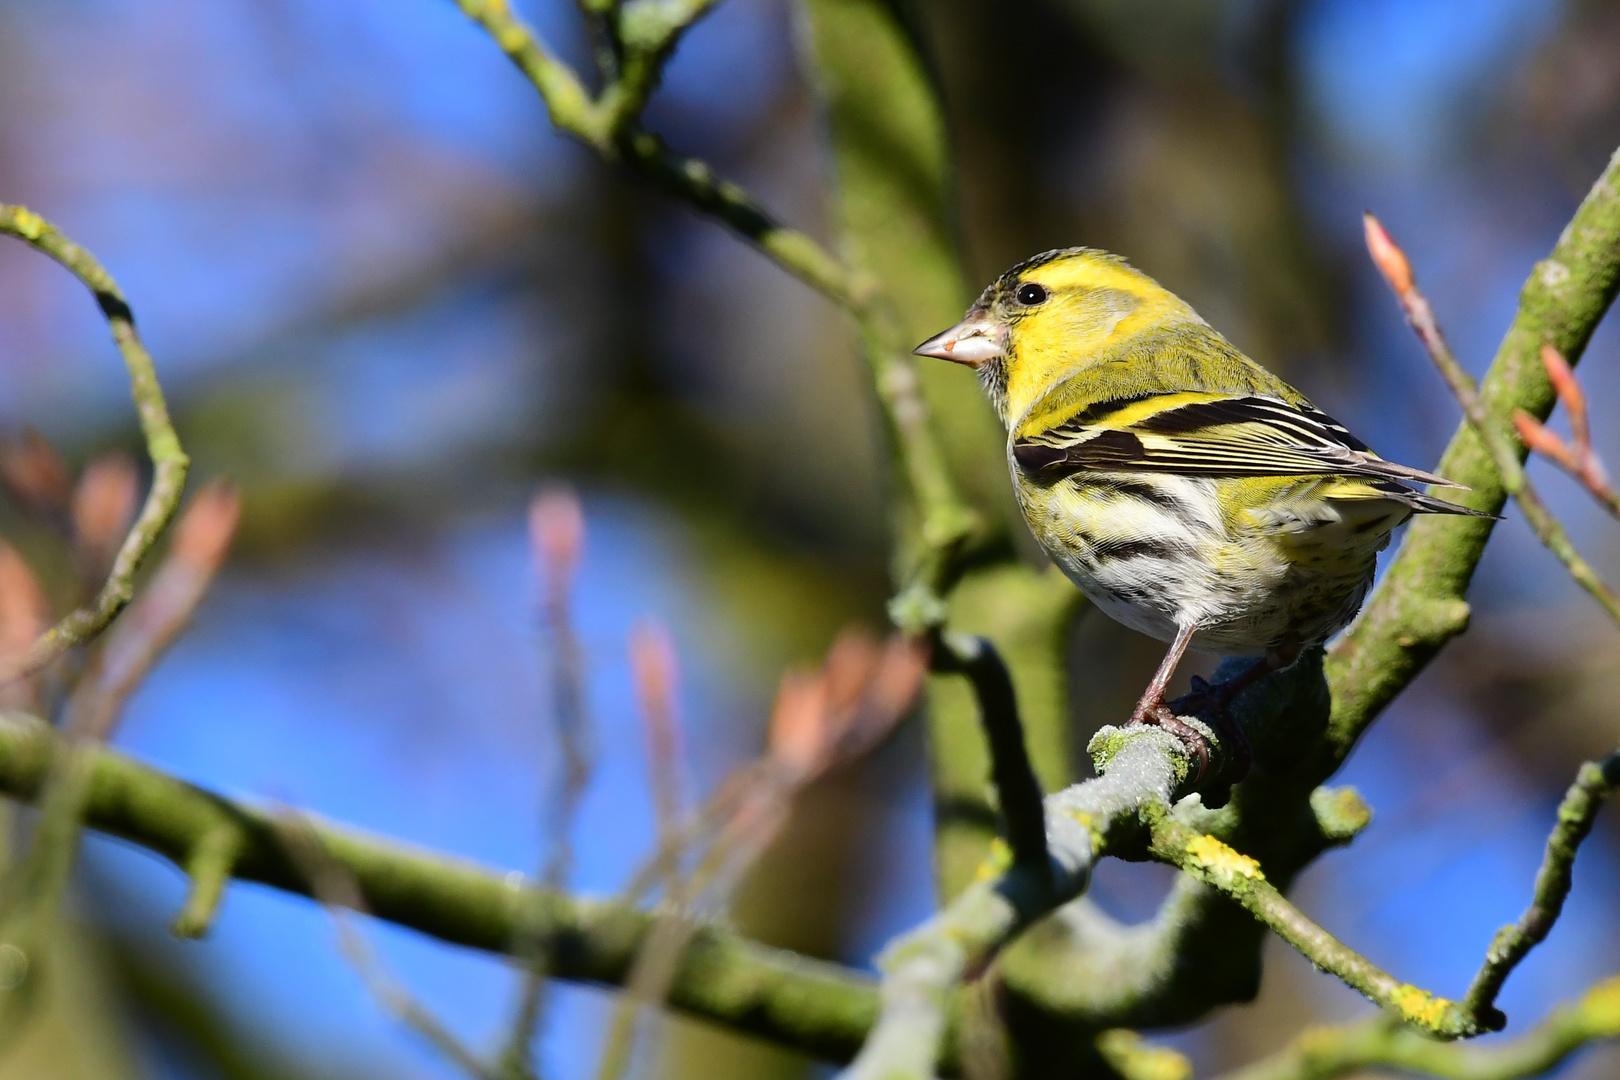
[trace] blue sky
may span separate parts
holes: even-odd
[[[280,459],[317,477],[422,470],[547,416],[546,389],[527,378],[536,326],[557,356],[568,355],[567,313],[554,304],[486,294],[458,296],[406,318],[276,353],[271,364],[230,360],[333,289],[379,270],[348,256],[359,249],[382,261],[421,250],[478,206],[590,182],[581,153],[546,130],[543,110],[507,62],[443,0],[222,5],[190,0],[18,3],[7,16],[25,47],[27,107],[47,118],[8,199],[35,205],[96,251],[126,286],[169,387],[179,395],[232,377],[249,380],[268,403],[292,394],[315,427],[281,431]],[[529,868],[538,850],[535,807],[550,754],[519,489],[505,501],[434,532],[228,571],[192,631],[139,694],[118,742],[136,755],[232,795],[293,801],[325,815],[504,867]],[[1309,99],[1324,141],[1309,169],[1319,229],[1352,245],[1362,207],[1374,207],[1408,246],[1466,362],[1480,369],[1510,316],[1522,272],[1557,233],[1557,215],[1499,222],[1451,134],[1465,105],[1498,83],[1550,25],[1554,7],[1534,0],[1323,0],[1300,28]],[[1465,720],[1422,687],[1371,736],[1346,771],[1380,813],[1368,835],[1308,873],[1300,895],[1329,927],[1421,985],[1461,988],[1493,930],[1522,905],[1553,809],[1539,793],[1517,788],[1511,764],[1481,759]],[[587,492],[591,538],[578,596],[601,763],[580,821],[579,888],[610,892],[650,847],[651,819],[622,646],[630,625],[648,614],[665,620],[679,641],[697,777],[710,784],[741,754],[765,707],[756,678],[731,660],[746,634],[708,594],[680,520],[618,493]],[[294,1038],[312,1056],[388,1061],[388,1076],[436,1078],[453,1074],[374,1007],[336,953],[325,917],[307,903],[241,887],[208,943],[173,947],[258,1022]],[[27,305],[0,316],[0,422],[34,421],[71,445],[98,439],[128,408],[116,360],[90,305],[62,275],[36,274],[11,250],[0,252],[0,280],[25,280]],[[771,0],[732,0],[694,32],[673,65],[656,113],[678,126],[694,115],[745,128],[794,75],[783,13]],[[1456,416],[1393,308],[1370,304],[1355,362],[1371,365],[1370,390],[1334,409],[1394,458],[1431,461]],[[1510,986],[1504,1003],[1515,1017],[1533,1017],[1601,972],[1616,953],[1614,859],[1599,849],[1585,857],[1567,921]],[[401,976],[469,1040],[488,1046],[505,1016],[511,979],[501,964],[382,926],[372,931]],[[915,768],[881,833],[894,871],[852,944],[852,960],[928,910],[926,806]],[[95,841],[91,855],[141,899],[127,917],[157,925],[181,900],[178,874],[112,842]],[[557,1076],[583,1076],[594,1059],[603,995],[562,993],[545,1050]],[[1485,572],[1505,585],[1496,603],[1550,603],[1570,595],[1562,581],[1513,569],[1545,555],[1511,522]],[[571,50],[572,4],[535,5],[537,22]],[[1496,787],[1445,783],[1459,759]],[[1326,1008],[1357,1007],[1323,980]],[[162,1075],[185,1076],[183,1064],[155,1058]],[[1593,394],[1613,391],[1613,376],[1594,373]],[[1381,289],[1363,266],[1356,288]]]

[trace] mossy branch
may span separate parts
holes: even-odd
[[[1506,979],[1531,950],[1543,941],[1560,915],[1573,881],[1573,868],[1578,849],[1590,833],[1602,804],[1620,787],[1620,749],[1600,761],[1585,763],[1559,805],[1556,824],[1548,839],[1542,863],[1536,878],[1532,903],[1517,922],[1500,930],[1490,945],[1486,959],[1466,995],[1465,1008],[1499,1028],[1505,1021],[1493,1003]]]
[[[1364,216],[1368,246],[1376,262],[1400,302],[1408,320],[1463,411],[1465,418],[1496,468],[1503,490],[1515,500],[1535,536],[1565,567],[1573,579],[1595,599],[1613,621],[1620,625],[1620,599],[1576,549],[1565,528],[1553,515],[1529,480],[1522,461],[1526,452],[1519,442],[1506,435],[1480,398],[1478,386],[1456,358],[1444,336],[1425,295],[1417,286],[1406,256],[1370,212]]]
[[[1375,717],[1423,668],[1445,643],[1467,628],[1469,609],[1463,597],[1495,523],[1484,519],[1431,515],[1414,520],[1400,549],[1358,620],[1328,654],[1327,671],[1333,694],[1333,712],[1326,751],[1332,764],[1343,760]],[[1515,409],[1545,420],[1556,399],[1539,354],[1549,344],[1574,364],[1620,288],[1620,155],[1618,151],[1589,191],[1547,258],[1535,264],[1521,291],[1518,311],[1479,389],[1479,400],[1492,422],[1507,434]],[[1471,421],[1464,419],[1436,468],[1438,473],[1469,488],[1459,501],[1490,514],[1499,512],[1509,496],[1502,475]],[[1528,452],[1521,445],[1514,453],[1521,462]]]
[[[895,465],[912,504],[900,593],[891,610],[897,627],[909,633],[924,633],[943,624],[945,608],[940,596],[957,571],[958,555],[984,528],[982,518],[961,496],[930,420],[929,406],[921,393],[907,341],[875,276],[855,271],[806,234],[777,222],[742,186],[719,176],[707,162],[670,150],[659,137],[639,127],[640,116],[682,34],[713,7],[715,0],[643,0],[591,9],[593,17],[608,36],[612,61],[600,64],[605,86],[594,96],[576,71],[560,60],[535,31],[512,11],[507,0],[454,0],[460,10],[489,34],[541,95],[553,124],[611,160],[616,160],[657,187],[735,232],[788,272],[845,310],[857,323],[896,459]]]
[[[1403,1025],[1392,1014],[1344,1027],[1308,1029],[1279,1055],[1223,1075],[1219,1080],[1335,1080],[1371,1069],[1386,1069],[1447,1080],[1529,1080],[1551,1071],[1581,1049],[1597,1041],[1620,1037],[1620,976],[1596,984],[1576,1001],[1558,1008],[1532,1030],[1512,1040],[1488,1046],[1468,1046],[1439,1042]]]
[[[310,822],[325,851],[353,877],[370,914],[450,943],[510,955],[525,934],[543,937],[553,978],[622,986],[653,917],[629,905],[522,887],[523,879],[332,824]],[[182,916],[182,927],[198,927],[217,901],[217,889],[227,876],[314,898],[315,886],[287,851],[271,813],[224,798],[106,749],[81,745],[88,772],[83,819],[86,827],[128,840],[200,874]],[[753,942],[720,927],[699,927],[683,953],[668,1001],[674,1008],[832,1060],[849,1060],[878,1013],[876,988],[869,978],[847,969]],[[24,801],[35,801],[43,788],[55,754],[65,753],[64,744],[43,721],[16,714],[0,714],[0,793]]]
[[[114,559],[109,575],[95,597],[51,627],[24,654],[0,660],[0,685],[35,672],[72,647],[97,636],[133,598],[135,575],[178,509],[190,464],[171,422],[151,357],[136,331],[133,315],[117,283],[90,253],[61,234],[52,224],[22,206],[0,204],[0,234],[14,236],[63,265],[90,290],[109,325],[127,370],[145,444],[155,471],[147,498]]]
[[[1380,1006],[1394,1011],[1406,1022],[1433,1035],[1449,1038],[1472,1036],[1485,1031],[1460,1003],[1448,1000],[1397,979],[1345,945],[1303,914],[1266,877],[1259,863],[1209,835],[1178,822],[1165,809],[1153,823],[1151,848],[1153,855],[1232,898],[1325,973],[1333,975]]]
[[[1098,856],[1130,844],[1144,812],[1167,805],[1183,788],[1190,771],[1189,754],[1177,739],[1158,727],[1140,726],[1119,731],[1096,778],[1045,799],[1045,815],[1049,868],[1011,861],[1007,848],[983,868],[981,879],[961,892],[935,917],[891,942],[877,961],[882,974],[882,1006],[877,1024],[846,1075],[849,1080],[928,1080],[935,1075],[946,1027],[951,993],[966,972],[983,964],[1025,926],[1082,893]]]

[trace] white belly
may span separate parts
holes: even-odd
[[[1306,499],[1261,515],[1243,515],[1235,526],[1222,514],[1213,478],[1153,476],[1154,497],[1111,492],[1092,479],[1071,477],[1043,487],[1019,486],[1025,516],[1037,539],[1073,582],[1113,620],[1167,643],[1182,625],[1196,625],[1192,648],[1224,654],[1258,654],[1270,648],[1319,642],[1346,625],[1356,612],[1372,578],[1376,554],[1404,513],[1381,503],[1341,506]],[[1130,491],[1133,477],[1116,477]],[[1371,518],[1375,528],[1356,530]]]

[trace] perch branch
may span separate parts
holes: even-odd
[[[54,226],[24,207],[0,204],[0,232],[20,239],[64,266],[91,291],[110,327],[115,342],[125,362],[144,440],[154,469],[152,485],[141,510],[116,555],[110,573],[96,596],[51,627],[22,655],[0,661],[0,685],[41,669],[68,649],[99,634],[132,599],[135,573],[177,511],[190,463],[173,428],[151,357],[137,333],[131,311],[116,282],[90,253],[62,235]]]
[[[1620,600],[1577,551],[1563,526],[1549,511],[1525,473],[1519,450],[1510,442],[1480,398],[1477,384],[1458,362],[1441,332],[1428,300],[1417,287],[1406,256],[1369,211],[1364,220],[1368,248],[1380,270],[1401,303],[1407,317],[1499,472],[1503,489],[1515,499],[1537,539],[1561,561],[1575,581],[1588,591],[1615,621],[1620,624]]]

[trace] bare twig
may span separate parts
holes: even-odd
[[[85,671],[66,707],[63,727],[71,749],[57,760],[41,796],[42,814],[28,860],[20,870],[16,897],[25,919],[29,909],[53,909],[67,883],[89,786],[91,749],[109,739],[131,695],[191,619],[224,558],[238,521],[238,502],[227,484],[215,483],[204,487],[185,509],[175,530],[173,546],[148,586],[107,638]],[[234,833],[220,829],[199,842],[187,862],[193,888],[176,930],[187,936],[200,936],[206,929],[230,872],[229,861],[237,840]]]
[[[102,651],[94,658],[69,703],[64,727],[70,735],[105,742],[131,694],[191,619],[220,566],[234,534],[239,514],[238,498],[228,483],[214,482],[202,488],[186,508],[176,528],[172,549],[139,599],[109,636]]]
[[[991,754],[991,776],[1006,825],[1014,863],[1026,866],[1036,875],[1049,872],[1043,793],[1028,756],[1016,695],[1005,663],[987,638],[944,633],[933,650],[936,670],[965,675],[972,685]]]
[[[690,826],[666,832],[651,868],[638,877],[637,887],[650,880],[668,880],[665,900],[631,975],[631,987],[644,972],[642,1007],[667,998],[677,961],[696,929],[726,906],[748,870],[779,835],[798,793],[829,769],[854,759],[881,741],[911,706],[926,674],[925,650],[896,634],[883,646],[859,631],[846,631],[835,642],[819,673],[789,672],[784,678],[771,716],[767,754],[729,776]],[[622,1072],[633,1046],[634,1006],[627,1002],[616,1016],[599,1075],[605,1080]],[[686,856],[708,846],[689,873],[680,872]]]
[[[642,1022],[666,999],[680,958],[695,927],[681,841],[687,805],[683,780],[684,742],[676,706],[677,670],[673,646],[665,629],[650,621],[633,630],[629,645],[632,671],[646,743],[659,849],[671,852],[663,904],[656,910],[652,927],[636,956],[611,1023],[597,1071],[598,1080],[615,1080],[624,1074],[633,1056]]]
[[[1367,245],[1374,261],[1400,301],[1408,319],[1461,406],[1464,413],[1499,472],[1504,489],[1515,499],[1535,535],[1565,566],[1572,578],[1598,602],[1613,620],[1620,624],[1620,599],[1577,552],[1562,525],[1552,515],[1526,477],[1519,455],[1481,400],[1476,383],[1459,364],[1442,335],[1428,301],[1417,288],[1406,256],[1370,212],[1364,218]]]
[[[319,833],[304,816],[285,808],[273,818],[282,847],[307,880],[313,894],[331,916],[341,952],[379,1005],[435,1048],[445,1058],[475,1080],[501,1080],[499,1073],[486,1065],[394,977],[365,936],[353,925],[351,912],[366,912],[364,893],[354,875],[325,849]]]
[[[134,462],[124,455],[115,453],[98,458],[86,467],[74,489],[71,509],[74,546],[80,575],[88,589],[93,590],[109,571],[119,544],[127,532],[136,510],[139,481]]]
[[[539,879],[547,889],[563,888],[572,872],[574,857],[571,835],[579,806],[589,783],[591,768],[590,732],[585,707],[583,659],[572,616],[572,592],[584,546],[584,517],[579,501],[571,489],[561,487],[541,492],[531,503],[529,515],[530,543],[542,592],[540,604],[550,647],[551,719],[562,758],[562,776],[555,782],[541,826],[550,848],[541,865]],[[544,1010],[547,951],[540,929],[544,914],[535,910],[514,950],[528,966],[508,1040],[500,1060],[505,1074],[518,1077],[533,1075],[532,1046]]]
[[[37,430],[28,427],[20,440],[0,443],[0,484],[21,507],[52,522],[59,527],[67,526],[72,480],[69,469],[56,451]]]
[[[777,222],[739,184],[720,178],[707,162],[670,150],[659,137],[639,127],[639,117],[679,36],[712,7],[715,0],[652,0],[624,6],[593,0],[589,10],[610,35],[619,63],[602,68],[608,82],[594,97],[581,79],[504,0],[455,0],[460,9],[487,32],[540,93],[553,124],[744,238],[778,265],[847,311],[857,324],[894,445],[899,470],[916,505],[915,526],[904,560],[901,586],[890,610],[896,625],[907,633],[922,634],[943,624],[944,606],[938,595],[956,572],[959,553],[984,528],[979,516],[959,495],[918,386],[910,342],[901,340],[896,323],[874,279],[856,273],[808,235]]]
[[[1590,832],[1598,810],[1620,782],[1620,750],[1599,762],[1586,764],[1564,798],[1536,881],[1534,902],[1517,923],[1498,932],[1464,1001],[1449,1001],[1394,978],[1334,938],[1297,909],[1266,878],[1258,862],[1172,818],[1160,808],[1153,811],[1151,853],[1233,898],[1320,969],[1333,975],[1420,1030],[1446,1038],[1467,1037],[1504,1028],[1507,1019],[1493,1004],[1508,975],[1547,934],[1560,914],[1571,885],[1573,864],[1579,845]]]
[[[1573,444],[1567,443],[1523,409],[1514,410],[1513,421],[1522,441],[1532,450],[1541,453],[1582,484],[1612,517],[1620,518],[1620,494],[1612,485],[1601,460],[1591,443],[1588,413],[1585,396],[1568,362],[1560,352],[1551,345],[1543,345],[1541,357],[1549,379],[1570,417]]]
[[[881,648],[861,631],[846,631],[837,638],[820,672],[790,672],[783,677],[771,715],[767,755],[732,772],[696,812],[633,876],[620,898],[632,904],[669,875],[677,855],[705,850],[707,854],[692,872],[693,885],[712,896],[711,906],[722,904],[728,892],[724,882],[726,864],[739,874],[770,841],[795,794],[827,771],[861,757],[886,736],[914,702],[927,668],[924,649],[910,639],[894,634]]]
[[[67,239],[45,220],[22,207],[0,204],[0,232],[20,239],[56,260],[90,289],[107,320],[127,369],[146,447],[154,468],[152,485],[142,509],[114,559],[112,569],[94,600],[69,614],[39,638],[24,655],[0,665],[0,682],[10,681],[41,668],[69,648],[96,636],[131,601],[136,571],[178,509],[190,463],[173,428],[151,358],[136,331],[131,311],[115,281],[87,251]]]
[[[1223,1075],[1222,1080],[1329,1080],[1361,1074],[1368,1069],[1386,1069],[1449,1080],[1526,1080],[1546,1074],[1581,1049],[1598,1041],[1620,1037],[1620,976],[1597,983],[1576,1001],[1558,1008],[1533,1029],[1515,1039],[1486,1046],[1463,1046],[1440,1042],[1402,1025],[1388,1014],[1360,1023],[1339,1027],[1308,1029],[1276,1056]]]
[[[1547,842],[1544,857],[1536,879],[1532,903],[1515,924],[1502,928],[1491,942],[1486,959],[1465,997],[1465,1007],[1474,1014],[1485,1018],[1488,1026],[1501,1027],[1506,1021],[1494,1004],[1500,989],[1516,966],[1545,938],[1557,920],[1572,886],[1574,861],[1581,844],[1590,833],[1599,810],[1620,783],[1620,749],[1600,761],[1585,763],[1559,805],[1556,824]]]
[[[213,507],[212,492],[205,491],[183,517],[174,548],[158,573],[152,589],[142,595],[127,620],[121,623],[87,670],[67,708],[63,752],[54,755],[38,796],[41,812],[27,856],[8,876],[0,917],[0,941],[19,958],[23,971],[10,989],[22,991],[0,996],[0,1030],[11,1030],[31,1009],[46,957],[43,946],[58,915],[77,852],[81,821],[91,794],[96,751],[111,730],[133,688],[188,619],[220,560],[235,520],[235,501],[231,496],[225,521]],[[216,901],[230,872],[229,860],[222,867],[197,861],[194,865],[217,870],[208,890]]]
[[[1212,837],[1171,818],[1166,809],[1154,808],[1151,854],[1234,899],[1259,920],[1313,963],[1318,969],[1336,977],[1378,1005],[1396,1011],[1404,1021],[1427,1032],[1449,1038],[1477,1035],[1488,1029],[1458,1002],[1447,1000],[1394,977],[1343,944],[1299,910],[1267,879],[1258,862]]]
[[[25,652],[50,623],[51,610],[48,599],[35,576],[22,556],[8,544],[0,540],[0,664]],[[0,709],[35,710],[39,709],[39,689],[37,676],[0,684]]]

